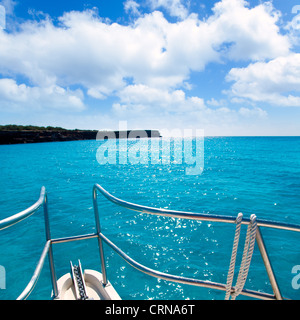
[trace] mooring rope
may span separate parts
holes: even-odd
[[[239,241],[241,226],[243,215],[242,213],[239,213],[237,218],[236,221],[236,228],[233,246],[231,257],[231,259],[228,273],[227,277],[226,292],[225,300],[229,300],[231,292],[231,290],[234,274],[236,260],[237,252],[238,245]]]
[[[232,252],[230,264],[228,273],[227,277],[226,292],[225,300],[229,300],[230,296],[232,300],[235,300],[237,296],[241,293],[244,287],[248,274],[254,249],[256,233],[257,226],[256,217],[253,213],[250,218],[250,222],[248,226],[244,248],[241,265],[235,287],[233,293],[231,293],[233,279],[234,275],[237,252],[239,242],[240,234],[242,219],[243,215],[240,213],[236,220],[236,225],[237,223],[235,234]]]

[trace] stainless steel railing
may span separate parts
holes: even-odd
[[[143,213],[176,218],[197,220],[215,222],[232,223],[236,223],[236,218],[229,216],[204,214],[153,208],[131,203],[117,198],[109,193],[103,188],[99,184],[95,184],[93,190],[94,209],[98,217],[97,194],[97,190],[107,199],[116,204],[125,208]],[[274,295],[245,289],[244,288],[240,294],[261,299],[279,300],[283,300],[275,275],[261,232],[261,227],[265,227],[291,231],[300,232],[300,226],[298,225],[256,219],[257,223],[256,240],[270,281]],[[163,273],[148,268],[136,262],[128,256],[100,232],[99,237],[106,243],[128,263],[140,271],[155,277],[171,281],[193,285],[226,291],[226,285],[209,281],[204,281],[176,276]],[[243,224],[250,224],[250,219],[243,219]],[[102,263],[102,270],[105,270],[105,265],[101,257]],[[231,291],[234,292],[236,288],[232,288]]]
[[[17,299],[22,300],[27,298],[35,287],[44,264],[47,254],[49,259],[50,271],[54,298],[59,295],[53,255],[52,244],[55,244],[97,238],[99,249],[101,268],[103,276],[103,283],[104,287],[108,283],[103,246],[103,241],[110,247],[129,264],[138,270],[153,277],[175,282],[225,291],[227,286],[225,284],[172,275],[148,268],[134,260],[125,253],[102,233],[100,224],[97,195],[99,191],[105,198],[118,205],[131,210],[149,214],[178,218],[227,223],[235,223],[236,218],[228,216],[202,214],[153,208],[131,203],[117,198],[109,193],[103,188],[99,184],[95,184],[93,188],[93,200],[96,228],[95,233],[55,239],[51,239],[48,211],[46,189],[42,187],[39,199],[34,205],[23,211],[6,219],[0,220],[0,231],[13,225],[29,217],[43,207],[44,211],[46,238],[46,243],[33,275],[27,286]],[[268,274],[273,291],[273,295],[252,290],[243,289],[241,293],[243,295],[256,298],[269,300],[282,299],[282,297],[276,279],[260,229],[260,227],[266,227],[293,231],[300,232],[300,225],[295,225],[263,220],[257,220],[257,225],[256,240]],[[248,224],[251,219],[244,219],[243,223]],[[233,293],[236,288],[231,288]]]
[[[95,184],[93,190],[94,188],[94,197],[95,195],[95,190],[100,191],[102,195],[112,202],[118,205],[126,208],[132,210],[144,213],[185,219],[199,220],[203,221],[233,223],[234,224],[236,220],[236,217],[221,215],[214,215],[208,214],[178,211],[162,209],[154,208],[141,205],[135,204],[119,199],[114,196],[110,194],[102,187],[98,184]],[[258,226],[263,227],[275,228],[280,229],[300,232],[300,226],[298,225],[284,223],[257,219]],[[242,224],[249,224],[250,220],[249,218],[243,218]]]
[[[9,217],[0,221],[0,231],[2,230],[10,227],[17,223],[18,223],[27,218],[36,212],[44,205],[46,205],[45,201],[46,197],[46,191],[45,187],[42,187],[40,194],[40,196],[37,202],[27,209],[19,213]]]
[[[41,188],[40,196],[37,202],[25,210],[21,212],[0,221],[0,231],[10,227],[26,219],[38,211],[43,207],[45,224],[46,242],[43,250],[33,275],[27,286],[16,300],[24,300],[31,294],[38,280],[44,264],[47,254],[49,259],[50,270],[53,292],[53,298],[58,297],[59,294],[57,284],[57,280],[53,255],[52,244],[83,240],[94,238],[98,238],[100,252],[101,264],[104,282],[105,286],[107,283],[106,271],[104,263],[105,263],[103,252],[102,241],[100,235],[100,225],[98,212],[98,208],[95,209],[95,219],[97,232],[93,234],[88,234],[56,239],[51,239],[50,225],[49,222],[47,193],[45,187]]]
[[[8,228],[20,222],[29,217],[38,211],[42,206],[44,210],[45,229],[46,237],[46,243],[43,251],[34,273],[30,281],[24,290],[21,294],[17,299],[20,300],[26,299],[30,294],[34,288],[36,284],[42,269],[45,259],[48,253],[51,274],[51,278],[53,289],[54,295],[57,296],[58,294],[56,274],[54,264],[52,245],[49,221],[47,199],[47,195],[45,187],[41,188],[40,196],[37,202],[27,209],[19,213],[7,218],[0,221],[0,231],[4,229]]]

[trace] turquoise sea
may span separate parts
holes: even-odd
[[[57,142],[20,145],[0,145],[0,220],[31,206],[38,199],[41,187],[45,186],[48,193],[51,234],[54,238],[95,232],[92,196],[92,188],[95,183],[102,185],[109,193],[127,201],[144,205],[178,210],[235,216],[241,211],[248,219],[253,212],[258,218],[300,224],[300,137],[204,137],[204,171],[197,175],[187,175],[185,170],[189,164],[171,159],[170,163],[152,164],[151,162],[119,164],[98,164],[97,151],[103,142],[92,141]],[[156,270],[199,279],[225,283],[231,254],[235,226],[216,223],[200,222],[152,216],[120,208],[99,195],[99,207],[102,232],[136,261]],[[31,278],[45,243],[43,213],[41,209],[38,214],[10,228],[0,232],[0,265],[5,268],[5,289],[0,289],[0,299],[16,299]],[[197,299],[224,299],[224,292],[178,284],[152,278],[135,270],[105,245],[108,278],[123,299],[162,299],[166,300]],[[296,265],[300,265],[300,233],[263,228],[262,231],[283,297],[300,300],[300,290],[291,285],[295,276],[291,269]],[[77,262],[79,258],[83,267],[101,270],[96,238],[85,241],[54,245],[54,255],[57,277],[61,276],[70,271],[69,261]],[[254,254],[245,288],[271,293],[271,288],[257,245]],[[50,299],[52,289],[49,274],[49,266],[47,260],[38,283],[29,299]],[[241,239],[243,245],[246,229],[243,225]],[[237,261],[239,267],[242,248],[241,244]],[[130,141],[128,149],[136,142]],[[148,140],[149,146],[154,140]]]

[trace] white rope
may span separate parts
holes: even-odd
[[[225,300],[229,300],[231,292],[231,290],[234,274],[236,258],[237,254],[237,250],[239,241],[241,226],[243,215],[242,213],[239,213],[235,223],[237,224],[235,234],[230,264],[228,273],[227,277],[226,292]]]
[[[227,279],[226,291],[226,295],[225,299],[229,301],[230,293],[232,300],[235,300],[237,296],[241,293],[245,284],[247,278],[254,249],[256,233],[257,226],[256,217],[253,213],[250,218],[250,223],[248,226],[244,248],[241,265],[240,268],[235,288],[233,293],[231,295],[231,287],[234,274],[234,270],[238,244],[239,236],[235,236],[232,253],[231,262],[233,262],[233,266],[230,265],[229,271]],[[238,219],[240,214],[237,219],[237,223],[236,232],[240,233],[240,227],[241,223]]]
[[[256,233],[257,226],[256,217],[253,213],[250,218],[250,223],[248,227],[246,238],[243,255],[239,273],[234,292],[231,296],[233,301],[240,294],[243,289],[245,283],[247,278],[253,253],[254,249]]]

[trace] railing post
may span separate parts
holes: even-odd
[[[274,294],[277,300],[282,300],[282,296],[279,288],[277,282],[270,260],[268,255],[264,241],[259,227],[257,227],[256,235],[256,239],[262,258],[268,275]]]
[[[100,236],[101,230],[100,224],[98,207],[97,198],[97,190],[95,185],[93,188],[93,202],[95,218],[96,228],[97,233],[98,237],[98,243],[100,255],[101,265],[101,269],[103,277],[103,285],[106,286],[108,282],[107,279],[107,278],[104,253],[102,240]]]
[[[51,273],[51,278],[54,295],[54,297],[57,297],[59,294],[57,285],[57,281],[54,263],[53,253],[51,239],[50,227],[49,220],[48,209],[48,205],[47,194],[45,190],[44,203],[43,205],[44,209],[45,228],[46,234],[46,240],[49,241],[50,239],[50,245],[48,254],[49,260],[50,269]]]

